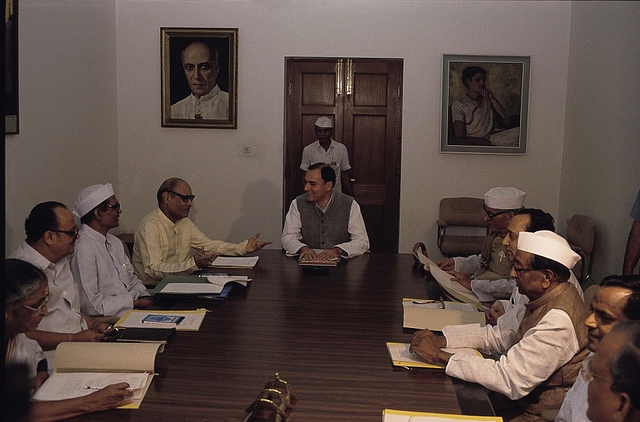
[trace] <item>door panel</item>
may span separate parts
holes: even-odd
[[[334,140],[344,143],[348,150],[356,182],[353,186],[355,199],[360,204],[371,243],[371,250],[381,252],[398,252],[399,220],[400,149],[402,61],[397,59],[303,59],[287,58],[288,91],[286,105],[285,170],[285,214],[292,199],[303,192],[303,173],[299,168],[303,147],[315,141],[314,124],[319,116],[328,116],[334,121]]]

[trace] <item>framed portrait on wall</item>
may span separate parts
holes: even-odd
[[[441,135],[441,153],[508,154],[526,154],[530,66],[530,57],[518,56],[495,56],[443,55],[443,85]]]
[[[237,129],[237,28],[216,29],[206,28],[170,28],[162,27],[161,34],[162,127],[219,128]]]
[[[18,80],[18,0],[7,0],[5,6],[5,91],[4,102],[5,126],[5,134],[15,134],[19,133],[18,117],[19,111]]]

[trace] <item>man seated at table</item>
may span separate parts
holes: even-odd
[[[526,193],[514,187],[496,187],[489,190],[484,196],[485,219],[489,224],[490,234],[485,238],[481,255],[472,255],[468,257],[444,258],[436,263],[439,267],[453,276],[452,280],[457,281],[463,291],[469,293],[470,289],[477,296],[479,301],[489,305],[496,299],[495,294],[501,294],[508,297],[511,293],[512,286],[502,286],[498,283],[478,283],[485,279],[491,281],[508,279],[512,264],[511,260],[507,256],[502,242],[507,233],[507,227],[511,219],[522,207],[526,197]]]
[[[627,321],[616,325],[613,329],[602,341],[593,358],[586,361],[581,373],[588,383],[588,404],[587,417],[594,422],[640,422],[640,321]]]
[[[44,272],[48,279],[50,295],[47,312],[40,323],[36,331],[33,327],[26,335],[37,341],[43,349],[51,367],[56,346],[61,342],[82,341],[103,341],[113,328],[109,323],[96,320],[92,317],[81,311],[78,288],[70,269],[69,255],[73,254],[76,240],[79,234],[73,215],[62,203],[52,201],[39,204],[33,208],[25,222],[26,239],[10,256],[30,263]]]
[[[74,204],[73,213],[81,219],[80,237],[76,243],[75,252],[71,260],[72,271],[79,288],[81,309],[88,314],[94,316],[114,316],[119,317],[135,307],[144,309],[151,304],[152,298],[141,280],[134,274],[133,267],[125,252],[123,243],[107,231],[119,226],[119,217],[122,211],[111,184],[100,184],[87,187],[80,191]]]
[[[342,256],[350,258],[364,254],[369,249],[369,239],[359,205],[352,197],[333,190],[336,178],[334,170],[327,163],[313,163],[305,174],[305,193],[298,196],[292,202],[286,217],[281,240],[283,248],[290,254],[299,254],[299,260],[332,260]]]
[[[555,231],[554,219],[551,215],[539,209],[527,208],[523,208],[512,218],[507,227],[507,233],[502,242],[507,258],[512,262],[517,251],[518,236],[522,232],[533,232],[541,230]],[[492,281],[480,280],[474,280],[478,285],[488,291],[495,289],[498,291],[507,291],[510,285],[512,290],[509,300],[497,300],[493,305],[490,311],[487,311],[488,315],[487,322],[495,325],[497,319],[506,312],[518,307],[511,315],[501,319],[502,322],[510,325],[512,329],[517,329],[524,312],[524,305],[530,301],[524,294],[519,293],[514,279],[510,277],[509,279]],[[568,282],[572,283],[583,300],[584,298],[581,286],[572,271]],[[486,287],[482,286],[483,283]]]
[[[7,259],[5,263],[5,341],[6,347],[5,364],[23,364],[28,368],[29,390],[37,391],[48,378],[47,360],[43,359],[42,350],[37,342],[26,337],[24,333],[30,330],[35,330],[43,317],[47,315],[47,305],[50,295],[47,277],[42,271],[31,264],[17,259]],[[83,397],[64,400],[36,402],[30,402],[28,421],[59,420],[66,419],[86,413],[105,410],[129,403],[129,398],[133,393],[128,391],[129,383],[119,383],[110,385]],[[7,385],[10,390],[21,386]],[[9,407],[16,404],[6,403]]]
[[[207,238],[188,217],[195,196],[187,182],[179,178],[171,178],[164,181],[157,192],[158,208],[143,218],[134,234],[134,251],[132,259],[136,275],[147,284],[153,285],[168,275],[189,274],[212,263],[218,255],[242,255],[259,250],[272,242],[257,242],[260,232],[244,242],[236,244]],[[193,256],[192,249],[198,250]]]
[[[591,305],[592,311],[584,323],[588,328],[588,348],[592,353],[596,352],[604,336],[608,334],[617,324],[629,320],[640,320],[640,275],[619,276],[613,275],[604,279],[595,295]],[[588,384],[583,377],[579,377],[567,394],[560,410],[556,418],[556,422],[588,422],[587,413],[587,394]]]
[[[516,333],[509,331],[502,333],[495,327],[476,324],[443,327],[443,336],[435,336],[430,330],[423,330],[414,334],[410,350],[430,362],[445,364],[447,375],[478,383],[513,400],[503,409],[498,410],[499,414],[513,412],[516,420],[539,420],[543,410],[559,408],[566,393],[576,379],[580,365],[588,353],[587,344],[587,330],[583,323],[586,315],[586,307],[572,284],[568,283],[569,270],[579,259],[579,255],[572,251],[566,240],[551,231],[540,231],[533,233],[523,232],[519,234],[518,247],[511,274],[515,277],[519,290],[529,298],[525,314]],[[483,352],[501,354],[499,360],[487,359],[478,356],[461,353],[450,354],[440,349],[445,347],[455,348],[466,347],[476,348]]]

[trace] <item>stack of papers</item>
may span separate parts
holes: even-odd
[[[446,422],[450,421],[465,422],[475,422],[479,421],[496,422],[503,422],[502,418],[498,416],[479,416],[457,415],[444,414],[421,412],[414,412],[388,409],[383,410],[382,419],[383,422]]]
[[[422,329],[428,329],[434,331],[441,331],[444,326],[451,325],[471,324],[476,323],[482,326],[486,325],[486,320],[484,312],[479,312],[469,303],[452,302],[446,301],[443,302],[423,299],[403,298],[403,306],[404,314],[403,327],[407,328]]]
[[[469,303],[478,309],[482,310],[483,308],[478,300],[477,296],[470,291],[462,287],[459,283],[451,280],[452,276],[438,267],[435,263],[421,253],[416,254],[426,270],[429,271],[439,284],[447,296],[458,301]]]
[[[214,268],[243,268],[250,269],[254,267],[257,263],[259,258],[258,256],[248,257],[225,257],[219,256],[208,266]]]
[[[394,366],[427,368],[440,369],[444,369],[444,365],[429,363],[416,354],[409,351],[410,343],[402,343],[386,342],[388,351]],[[483,356],[476,350],[468,348],[443,348],[442,350],[449,353],[462,353],[474,355],[481,357]]]
[[[200,310],[179,311],[141,310],[131,310],[121,317],[119,321],[114,326],[117,328],[167,328],[167,325],[161,323],[155,324],[142,321],[150,315],[156,316],[158,315],[165,316],[180,316],[184,318],[179,323],[174,326],[177,331],[198,331],[206,314],[206,310]]]

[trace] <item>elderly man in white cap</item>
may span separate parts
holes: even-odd
[[[490,306],[496,298],[494,292],[498,298],[503,297],[508,298],[512,291],[514,284],[504,283],[509,278],[512,262],[506,254],[505,247],[502,243],[507,233],[507,227],[512,217],[522,208],[526,197],[526,193],[514,187],[494,187],[485,194],[484,199],[485,220],[489,223],[490,233],[485,239],[481,255],[473,255],[469,257],[443,258],[436,263],[442,269],[449,272],[453,276],[452,280],[457,281],[466,292],[473,291],[480,301]],[[496,283],[489,283],[496,280]]]
[[[84,312],[95,317],[120,317],[133,308],[145,308],[151,304],[152,298],[143,283],[134,273],[133,266],[125,253],[123,243],[107,231],[119,226],[119,217],[122,211],[110,183],[89,186],[80,191],[74,204],[73,212],[81,221],[80,238],[76,244],[76,250],[71,261],[72,271],[79,287],[81,307]]]
[[[327,163],[332,167],[336,175],[336,182],[334,189],[338,192],[353,196],[353,192],[351,183],[355,181],[349,159],[347,148],[341,143],[334,141],[332,138],[334,131],[332,122],[328,117],[324,116],[317,119],[315,126],[316,141],[306,146],[303,151],[300,169],[306,172],[311,165],[317,163]]]
[[[499,326],[489,326],[481,327],[476,324],[443,327],[443,336],[437,336],[425,329],[414,334],[410,350],[430,362],[445,364],[447,375],[478,383],[511,399],[505,409],[496,412],[502,416],[513,411],[515,420],[540,420],[541,411],[559,408],[566,392],[575,381],[582,362],[587,355],[587,330],[583,323],[587,310],[574,286],[567,282],[570,269],[578,262],[579,257],[562,237],[550,231],[543,230],[533,233],[521,232],[511,274],[515,277],[519,291],[529,298],[524,317],[517,331],[501,332]],[[497,353],[502,356],[497,360],[461,353],[450,353],[443,351],[444,347],[454,348],[467,347],[475,348],[485,353]]]

